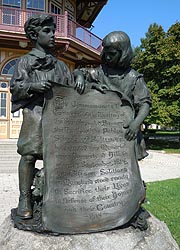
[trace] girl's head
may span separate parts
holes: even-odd
[[[39,14],[41,15],[36,15],[29,18],[26,22],[24,26],[25,34],[26,32],[26,37],[32,41],[34,43],[36,43],[39,32],[46,26],[51,27],[52,30],[53,28],[55,32],[56,25],[52,16],[43,14]]]
[[[101,54],[101,58],[103,62],[103,63],[107,64],[112,67],[123,68],[128,68],[130,65],[131,61],[133,57],[133,53],[129,37],[128,36],[125,32],[119,31],[114,31],[105,36],[105,37],[103,40],[102,47],[103,45],[103,50]]]

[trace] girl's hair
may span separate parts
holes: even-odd
[[[120,31],[114,31],[105,36],[104,40],[103,38],[102,46],[105,47],[112,47],[117,50],[121,52],[121,56],[118,65],[118,67],[123,68],[127,68],[131,65],[130,64],[133,57],[133,53],[131,45],[129,36],[124,32]],[[102,60],[105,64],[106,62],[104,54],[104,50],[102,50],[101,57]]]
[[[47,24],[53,24],[56,29],[56,25],[52,16],[51,15],[41,14],[39,15],[35,15],[29,18],[24,25],[24,29],[26,34],[26,37],[32,41],[32,42],[36,41],[36,35],[41,28]]]

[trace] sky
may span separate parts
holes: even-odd
[[[150,24],[156,23],[162,26],[165,32],[171,27],[171,25],[177,23],[175,22],[180,22],[180,0],[108,0],[107,4],[103,8],[96,19],[93,24],[94,28],[90,31],[99,37],[102,38],[110,32],[120,30],[125,32],[130,36],[132,46],[135,47],[141,45],[140,39],[145,37],[145,34],[148,30]]]

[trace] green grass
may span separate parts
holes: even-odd
[[[156,135],[160,135],[163,136],[164,135],[165,136],[170,135],[175,136],[179,136],[179,132],[175,131],[163,131],[159,130],[161,131],[156,131],[155,133]]]
[[[144,204],[144,207],[160,220],[165,222],[167,225],[178,245],[180,246],[180,178],[178,179],[174,179],[170,180],[147,183],[147,203]]]
[[[170,130],[166,130],[152,129],[148,129],[146,132],[146,134],[153,135],[159,135],[164,136],[162,135],[166,136],[170,135],[174,136],[178,136],[180,133],[180,131],[176,130],[174,131]]]

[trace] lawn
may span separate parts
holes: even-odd
[[[144,206],[144,207],[160,220],[165,222],[166,223],[174,238],[180,247],[180,178],[178,179],[174,179],[170,180],[147,183],[147,201]]]

